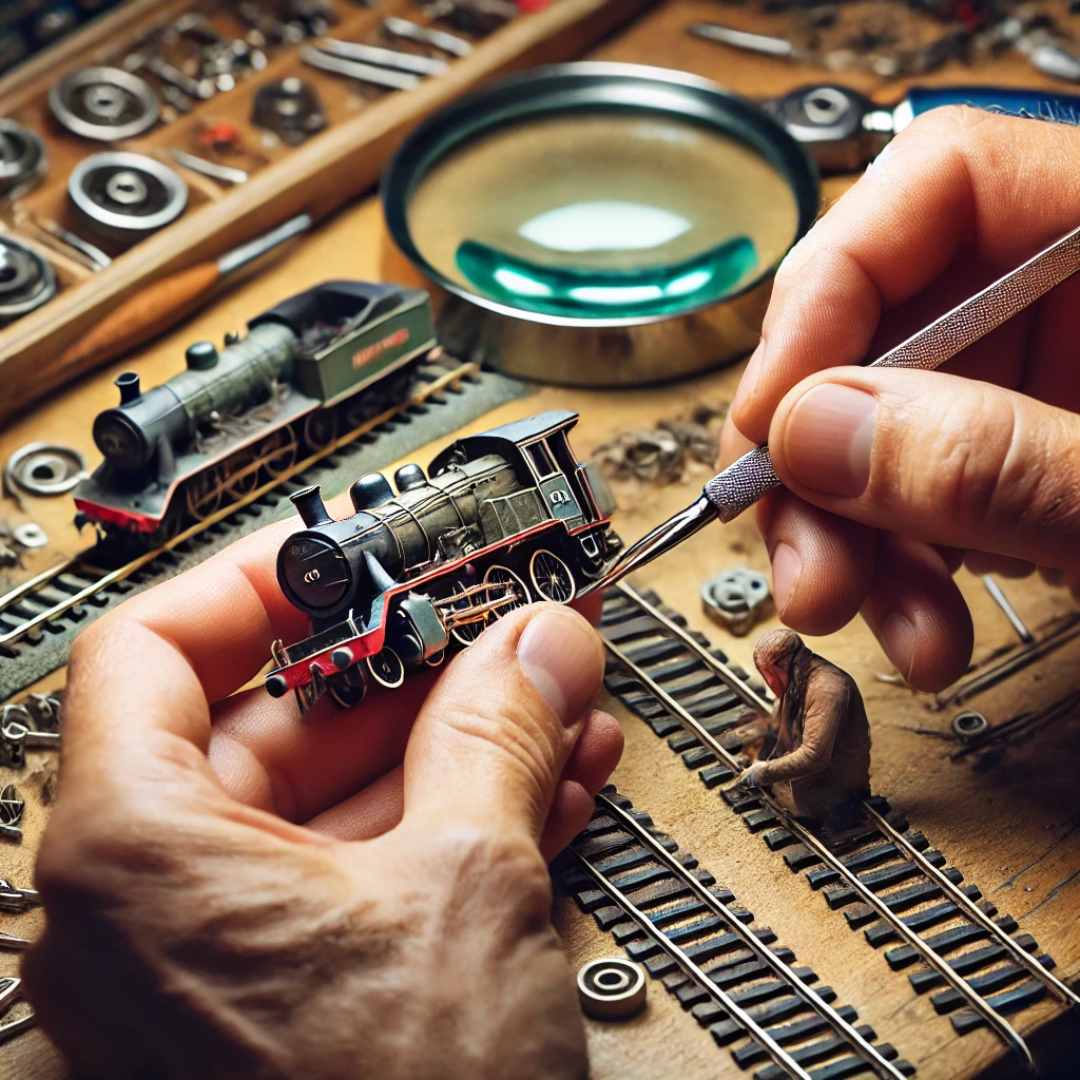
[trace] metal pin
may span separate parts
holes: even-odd
[[[57,732],[51,732],[37,731],[18,721],[10,721],[0,728],[0,732],[5,740],[20,744],[27,749],[59,749],[61,741],[61,735]]]
[[[305,46],[299,52],[300,61],[310,66],[332,73],[341,75],[374,85],[386,88],[400,90],[412,90],[420,84],[420,77],[404,72],[393,71],[356,61],[328,55],[310,46]]]
[[[400,17],[390,16],[383,20],[383,29],[392,36],[428,45],[446,53],[459,57],[465,57],[471,54],[472,50],[471,44],[458,36],[429,28]]]
[[[48,218],[41,218],[39,223],[43,229],[70,247],[81,253],[94,264],[96,270],[107,269],[111,264],[111,258],[97,247],[52,220]]]
[[[241,169],[209,161],[178,149],[173,149],[170,154],[179,165],[192,171],[216,180],[232,184],[241,184],[249,179],[249,174]]]
[[[1035,640],[1034,636],[1015,610],[996,581],[989,575],[983,575],[982,581],[987,591],[1002,610],[1023,644],[1030,644]]]
[[[5,933],[0,931],[0,949],[6,949],[10,951],[23,951],[32,944],[32,940]]]
[[[442,59],[357,43],[328,38],[323,38],[313,43],[319,51],[345,59],[424,76],[439,75],[449,70],[449,64]]]

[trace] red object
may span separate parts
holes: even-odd
[[[534,13],[546,9],[550,4],[550,0],[515,0],[517,6],[522,13]]]
[[[235,145],[239,141],[240,135],[238,129],[231,123],[221,121],[207,125],[198,135],[198,143],[203,146],[218,146],[222,147]]]

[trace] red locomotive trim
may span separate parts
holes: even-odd
[[[89,502],[83,499],[74,499],[76,509],[84,514],[92,521],[99,521],[105,524],[133,529],[141,533],[152,533],[159,527],[162,519],[152,515],[118,509],[99,503]]]
[[[346,649],[352,657],[352,663],[357,663],[381,651],[385,642],[386,626],[392,599],[399,594],[415,590],[430,581],[440,579],[469,563],[501,550],[507,550],[521,542],[549,531],[563,523],[558,519],[551,519],[531,529],[472,553],[458,560],[443,565],[418,578],[399,584],[383,593],[384,601],[379,625],[351,639],[336,643],[322,652],[271,672],[265,677],[280,676],[290,691],[311,682],[311,668],[316,666],[325,678],[342,671],[330,658],[335,651]],[[587,527],[594,528],[606,523],[608,519],[601,518]],[[583,529],[565,530],[568,535],[577,535]]]
[[[407,344],[410,339],[410,334],[407,327],[401,327],[385,338],[361,350],[354,354],[351,361],[353,370],[358,370],[365,366],[384,352],[396,347]]]

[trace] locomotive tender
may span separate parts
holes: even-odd
[[[549,412],[460,439],[433,460],[427,476],[418,464],[403,465],[395,474],[396,494],[382,473],[364,475],[349,488],[355,513],[337,521],[329,516],[316,485],[292,495],[305,527],[287,540],[278,554],[277,577],[287,600],[311,618],[313,635],[286,649],[279,640],[272,648],[275,666],[265,680],[270,695],[280,698],[293,689],[304,712],[327,690],[342,708],[359,703],[371,681],[390,689],[402,685],[407,669],[441,664],[449,649],[467,647],[490,622],[527,603],[544,599],[568,604],[583,585],[598,578],[622,545],[608,521],[615,504],[604,479],[591,467],[577,462],[566,435],[579,418],[575,412]]]
[[[398,286],[335,280],[285,300],[251,321],[245,338],[228,337],[220,352],[210,341],[196,342],[186,350],[187,370],[143,393],[137,374],[127,372],[117,379],[121,403],[97,415],[92,432],[105,461],[74,490],[78,525],[90,522],[109,537],[141,538],[144,543],[162,542],[189,522],[203,520],[330,445],[339,436],[375,416],[400,397],[408,382],[404,367],[436,346],[428,293]]]

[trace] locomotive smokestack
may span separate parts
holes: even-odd
[[[291,495],[290,499],[296,507],[306,527],[311,528],[329,523],[333,520],[328,513],[322,498],[319,485],[313,485]]]
[[[140,376],[134,372],[124,372],[116,378],[114,383],[120,391],[120,401],[121,405],[129,403],[141,397]]]

